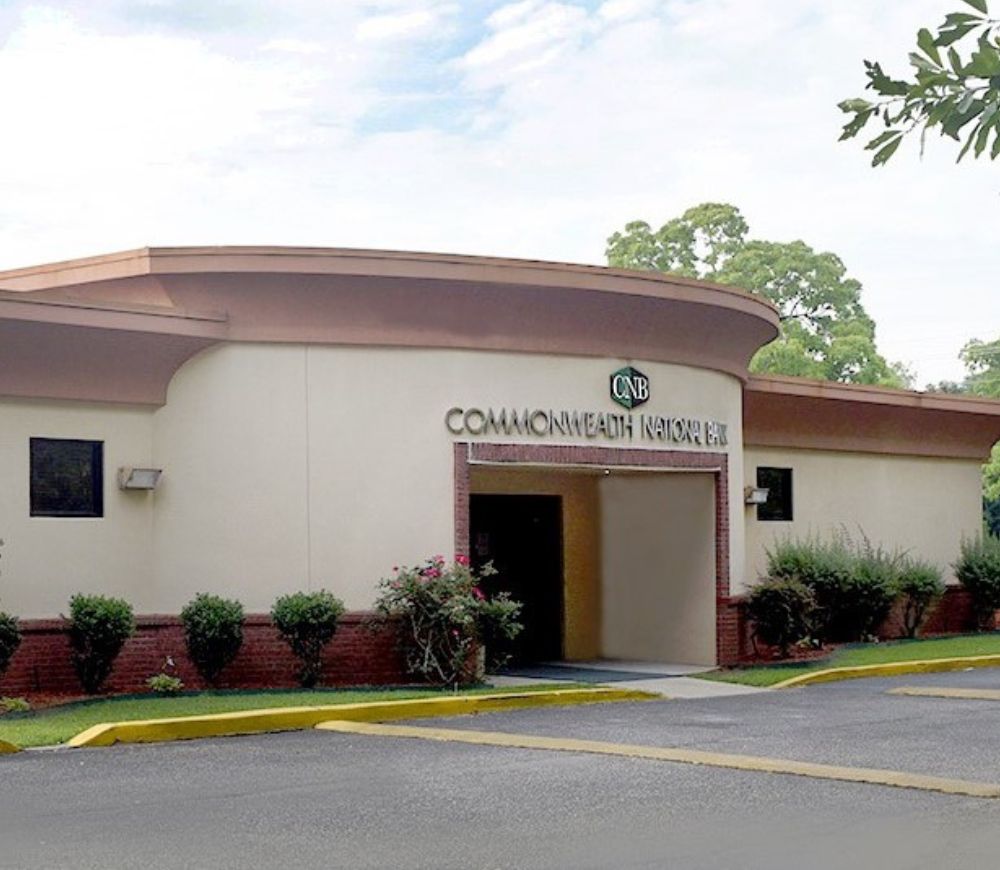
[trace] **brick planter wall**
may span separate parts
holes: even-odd
[[[33,693],[78,694],[81,690],[71,664],[71,653],[65,622],[58,620],[21,620],[23,640],[0,684],[0,695],[16,696]],[[364,625],[366,613],[346,613],[324,654],[323,685],[387,685],[407,682],[392,630],[372,634]],[[108,693],[146,691],[145,679],[163,670],[166,657],[172,657],[177,667],[170,672],[179,676],[190,690],[206,687],[186,655],[183,630],[179,617],[167,615],[138,615],[136,634],[127,641],[104,688]],[[244,629],[244,643],[235,661],[220,675],[219,688],[260,688],[296,686],[297,661],[275,630],[266,614],[248,615]]]

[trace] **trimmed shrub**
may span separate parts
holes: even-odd
[[[796,579],[770,579],[759,584],[750,591],[747,602],[747,614],[753,623],[753,635],[755,646],[757,638],[770,645],[778,647],[782,657],[787,657],[790,646],[808,636],[812,627],[812,619],[815,608],[815,595],[805,584]]]
[[[17,618],[6,613],[0,612],[0,677],[4,674],[14,654],[20,646],[22,638]]]
[[[279,633],[302,664],[298,677],[300,684],[307,689],[315,686],[321,674],[323,650],[335,633],[338,621],[344,610],[344,604],[326,589],[314,592],[299,592],[279,597],[272,608],[271,617]]]
[[[508,645],[523,628],[517,621],[521,606],[505,592],[489,597],[480,588],[481,580],[496,573],[491,565],[484,566],[478,574],[472,570],[466,557],[460,556],[450,565],[439,555],[417,566],[396,568],[394,576],[381,581],[375,606],[377,623],[383,625],[394,622],[401,625],[399,636],[408,671],[414,675],[439,685],[455,685],[474,681],[480,677],[478,655],[485,650],[485,666],[489,671],[499,667],[508,659]]]
[[[73,653],[73,667],[85,692],[89,694],[97,693],[111,672],[114,662],[128,638],[134,633],[135,625],[132,607],[125,600],[97,595],[76,594],[70,601],[69,637]]]
[[[152,693],[164,696],[177,696],[184,688],[184,683],[178,677],[164,673],[160,673],[150,677],[146,680],[146,684]]]
[[[944,593],[945,587],[940,568],[926,561],[905,557],[900,564],[896,581],[896,591],[901,601],[902,607],[903,635],[909,638],[915,637],[929,610]]]
[[[241,602],[205,593],[200,593],[181,610],[181,620],[183,624],[188,655],[198,671],[207,682],[214,685],[221,671],[235,659],[243,643],[244,610]]]
[[[840,537],[828,542],[815,538],[798,539],[782,538],[766,551],[768,568],[768,580],[796,580],[805,585],[813,594],[815,605],[812,632],[819,640],[829,640],[836,631],[840,613],[846,605],[846,598],[852,570],[852,554]]]
[[[889,613],[896,598],[901,554],[888,552],[880,546],[875,546],[864,536],[854,547],[850,573],[837,610],[831,621],[832,637],[845,640],[866,640],[872,638]]]
[[[954,565],[955,573],[959,581],[970,593],[980,629],[993,628],[993,617],[996,610],[1000,609],[1000,537],[984,534],[971,539],[962,538],[959,560]]]

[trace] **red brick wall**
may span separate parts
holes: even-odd
[[[405,682],[404,670],[392,630],[373,634],[364,626],[365,613],[349,613],[342,617],[338,630],[325,652],[322,682],[327,685],[384,685]],[[79,693],[80,688],[71,665],[71,652],[63,620],[21,620],[23,641],[0,683],[0,695]],[[166,657],[172,657],[177,667],[172,670],[190,689],[203,688],[204,684],[186,655],[182,626],[177,616],[149,615],[137,617],[137,632],[126,644],[105,687],[108,692],[144,691],[146,678],[163,670]],[[249,615],[244,628],[244,644],[234,662],[222,673],[218,686],[229,688],[287,687],[296,685],[297,661],[265,615]]]
[[[755,660],[751,636],[752,627],[741,604],[744,599],[735,597],[718,600],[718,645],[720,665],[731,665]],[[948,586],[944,595],[927,617],[919,632],[919,636],[960,633],[974,631],[977,627],[969,593],[961,586]],[[878,631],[878,636],[884,640],[898,639],[903,636],[900,606],[897,605]],[[761,658],[769,660],[773,658],[773,651],[761,645]]]

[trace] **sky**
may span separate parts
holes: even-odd
[[[657,226],[701,201],[729,202],[741,208],[755,238],[806,243],[838,254],[864,287],[863,302],[877,322],[879,349],[916,370],[916,385],[963,376],[957,352],[968,339],[1000,336],[1000,162],[955,162],[956,148],[934,136],[923,156],[908,142],[888,166],[873,170],[859,142],[837,143],[844,117],[835,104],[864,90],[863,59],[879,59],[889,71],[905,75],[917,28],[936,26],[961,0],[779,0],[51,0],[0,0],[0,269],[151,245],[268,244],[422,250],[602,264],[607,236],[636,218]]]

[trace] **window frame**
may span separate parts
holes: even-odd
[[[790,467],[766,466],[757,466],[756,471],[757,487],[769,489],[767,501],[763,504],[758,505],[756,517],[759,522],[794,522],[794,470]],[[778,472],[782,478],[780,487],[769,486],[768,478]],[[772,500],[780,498],[780,504]]]
[[[28,489],[29,517],[36,518],[103,519],[104,515],[104,441],[91,439],[33,436],[29,438]],[[85,510],[52,509],[36,506],[35,486],[36,478],[35,468],[36,460],[35,454],[36,446],[44,443],[48,445],[53,443],[83,445],[90,448],[90,479],[91,493],[90,508]]]

